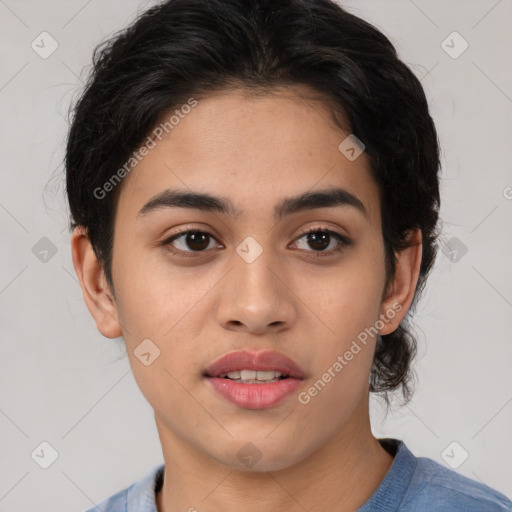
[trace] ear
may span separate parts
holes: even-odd
[[[104,275],[103,268],[95,254],[90,241],[83,226],[79,226],[74,229],[71,240],[73,264],[78,278],[87,307],[94,319],[98,330],[104,336],[108,338],[116,338],[122,335],[122,330],[118,318],[117,307],[112,293]]]
[[[420,271],[422,256],[422,238],[420,229],[414,229],[408,234],[411,246],[396,253],[397,262],[396,265],[396,271],[394,279],[388,284],[386,294],[381,306],[381,318],[384,318],[384,327],[378,331],[380,335],[384,335],[389,334],[398,328],[401,321],[405,316],[413,300]]]

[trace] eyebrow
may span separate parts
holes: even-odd
[[[214,196],[210,194],[183,190],[172,190],[168,189],[152,197],[138,212],[137,218],[142,217],[153,211],[174,207],[194,209],[206,212],[214,212],[224,214],[230,217],[234,218],[241,213],[228,198]],[[368,218],[368,213],[360,199],[351,193],[341,188],[334,188],[312,192],[307,192],[294,196],[286,198],[276,205],[274,211],[274,218],[278,221],[286,216],[311,209],[344,206],[353,208]]]

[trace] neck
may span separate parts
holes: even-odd
[[[380,444],[371,431],[367,406],[360,409],[361,413],[354,415],[346,426],[321,447],[292,466],[276,471],[242,471],[231,468],[194,449],[184,440],[168,429],[155,417],[164,453],[165,467],[164,481],[161,492],[157,494],[157,512],[193,511],[210,512],[221,510],[228,512],[242,509],[246,512],[258,512],[264,509],[286,512],[314,512],[328,510],[339,512],[352,512],[361,506],[375,491],[393,462],[393,458]]]

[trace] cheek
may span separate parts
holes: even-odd
[[[323,300],[323,320],[329,327],[328,334],[316,340],[317,346],[313,357],[314,365],[311,378],[299,401],[315,420],[318,428],[332,428],[334,432],[349,418],[368,391],[368,381],[372,366],[376,340],[375,324],[379,317],[380,289],[369,281],[363,285],[360,279],[339,281],[337,291]]]
[[[321,410],[328,410],[330,406],[338,408],[350,407],[366,389],[372,364],[376,341],[376,323],[379,318],[381,301],[380,300],[385,278],[384,256],[380,247],[376,244],[372,249],[368,248],[359,253],[360,257],[353,257],[337,276],[333,276],[324,292],[320,290],[311,299],[317,308],[317,315],[328,328],[321,329],[325,334],[317,341],[318,347],[315,353],[315,366],[314,377],[321,380],[311,394],[318,398],[317,405]]]
[[[361,331],[375,323],[379,316],[381,301],[381,296],[385,278],[384,271],[384,263],[374,262],[370,259],[366,262],[362,258],[343,270],[338,277],[333,276],[329,281],[329,286],[325,292],[318,291],[314,306],[318,305],[321,319],[332,329],[339,340],[343,344],[357,336]]]
[[[129,257],[124,256],[121,245],[117,254],[115,281],[118,311],[121,322],[126,331],[125,341],[132,343],[141,338],[153,338],[161,340],[167,337],[172,337],[173,332],[180,329],[179,323],[187,314],[198,303],[205,292],[203,288],[207,288],[207,283],[203,285],[201,279],[191,279],[193,270],[189,268],[184,272],[179,269],[174,269],[159,250],[154,250],[150,253],[142,250],[133,250]]]
[[[174,411],[184,398],[184,391],[180,383],[186,383],[195,372],[197,348],[190,341],[194,339],[193,333],[187,332],[187,315],[200,298],[200,293],[184,293],[183,283],[176,280],[164,278],[160,269],[147,265],[139,265],[135,257],[119,265],[118,270],[117,302],[119,318],[123,328],[123,337],[134,377],[140,390],[148,402],[156,411],[163,407]]]
[[[161,255],[156,258],[133,251],[129,257],[124,257],[119,245],[115,279],[118,315],[123,328],[123,336],[134,375],[142,392],[151,404],[155,404],[165,395],[174,390],[176,396],[181,396],[183,390],[176,382],[188,382],[192,375],[199,375],[202,370],[197,359],[198,350],[197,343],[201,339],[198,333],[207,312],[204,308],[204,298],[209,289],[219,280],[218,276],[206,274],[202,277],[194,273],[194,268],[182,269],[174,269]],[[159,355],[147,366],[136,356],[146,352],[150,353],[149,360],[153,360],[153,354]]]

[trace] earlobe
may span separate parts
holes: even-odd
[[[74,229],[71,240],[73,264],[80,284],[86,305],[94,319],[99,332],[106,337],[111,338],[116,338],[122,335],[122,330],[118,318],[117,306],[105,277],[102,266],[95,254],[89,239],[83,226],[79,226]]]
[[[381,305],[381,318],[384,318],[385,324],[383,328],[378,330],[380,335],[384,335],[389,334],[398,328],[399,324],[406,314],[413,300],[420,272],[422,257],[422,238],[420,229],[416,229],[410,232],[411,245],[405,249],[396,254],[397,259],[395,276],[393,280],[389,285],[387,294]]]

